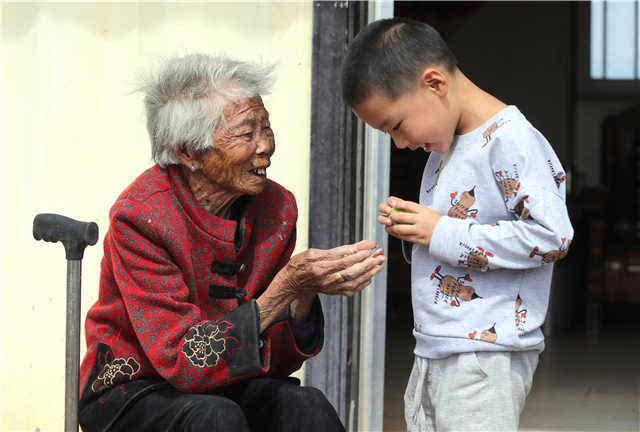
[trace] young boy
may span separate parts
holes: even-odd
[[[398,17],[369,24],[350,44],[342,70],[342,90],[344,99],[358,117],[375,128],[390,134],[397,147],[431,152],[423,174],[419,204],[394,197],[379,205],[379,220],[389,234],[412,244],[412,301],[414,313],[415,360],[405,395],[405,416],[409,431],[456,430],[515,431],[545,339],[540,329],[547,310],[553,262],[566,255],[573,233],[565,204],[565,178],[561,164],[548,142],[526,119],[515,106],[509,106],[475,86],[458,68],[456,59],[438,33],[429,25]]]

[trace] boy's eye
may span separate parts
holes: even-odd
[[[392,129],[393,131],[397,131],[400,127],[402,123],[402,121],[398,122]]]

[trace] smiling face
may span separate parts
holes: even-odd
[[[414,150],[422,148],[426,151],[433,151],[443,154],[448,151],[453,140],[458,120],[447,99],[442,87],[434,88],[432,83],[420,83],[416,88],[393,100],[379,93],[374,93],[361,103],[352,108],[354,113],[362,120],[376,129],[390,134],[399,149],[407,148]]]
[[[201,173],[219,190],[223,190],[232,195],[255,195],[261,193],[266,184],[266,170],[269,166],[271,157],[275,150],[274,134],[270,127],[269,116],[260,97],[254,97],[228,103],[223,109],[227,125],[219,130],[213,136],[214,147],[199,157],[199,165]]]

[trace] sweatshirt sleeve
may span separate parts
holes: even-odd
[[[259,318],[257,305],[254,300],[242,304],[215,320],[202,320],[206,313],[197,305],[189,301],[190,291],[181,271],[166,249],[152,240],[153,234],[139,214],[133,215],[130,211],[122,210],[112,217],[110,231],[105,240],[112,274],[120,292],[132,327],[146,356],[157,373],[179,390],[187,392],[204,392],[240,380],[265,373],[269,367],[269,356],[259,347]]]
[[[526,128],[516,136],[505,135],[493,141],[489,158],[495,190],[502,198],[508,217],[493,224],[480,224],[476,220],[460,219],[442,216],[435,229],[430,244],[429,251],[431,255],[451,265],[468,267],[482,271],[498,269],[523,269],[532,268],[554,262],[566,256],[574,233],[565,204],[565,193],[564,174],[555,154],[543,136],[533,128]]]

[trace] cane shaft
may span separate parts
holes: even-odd
[[[66,337],[66,367],[65,390],[65,432],[78,432],[78,410],[79,376],[80,334],[81,294],[81,260],[67,260],[67,292]]]

